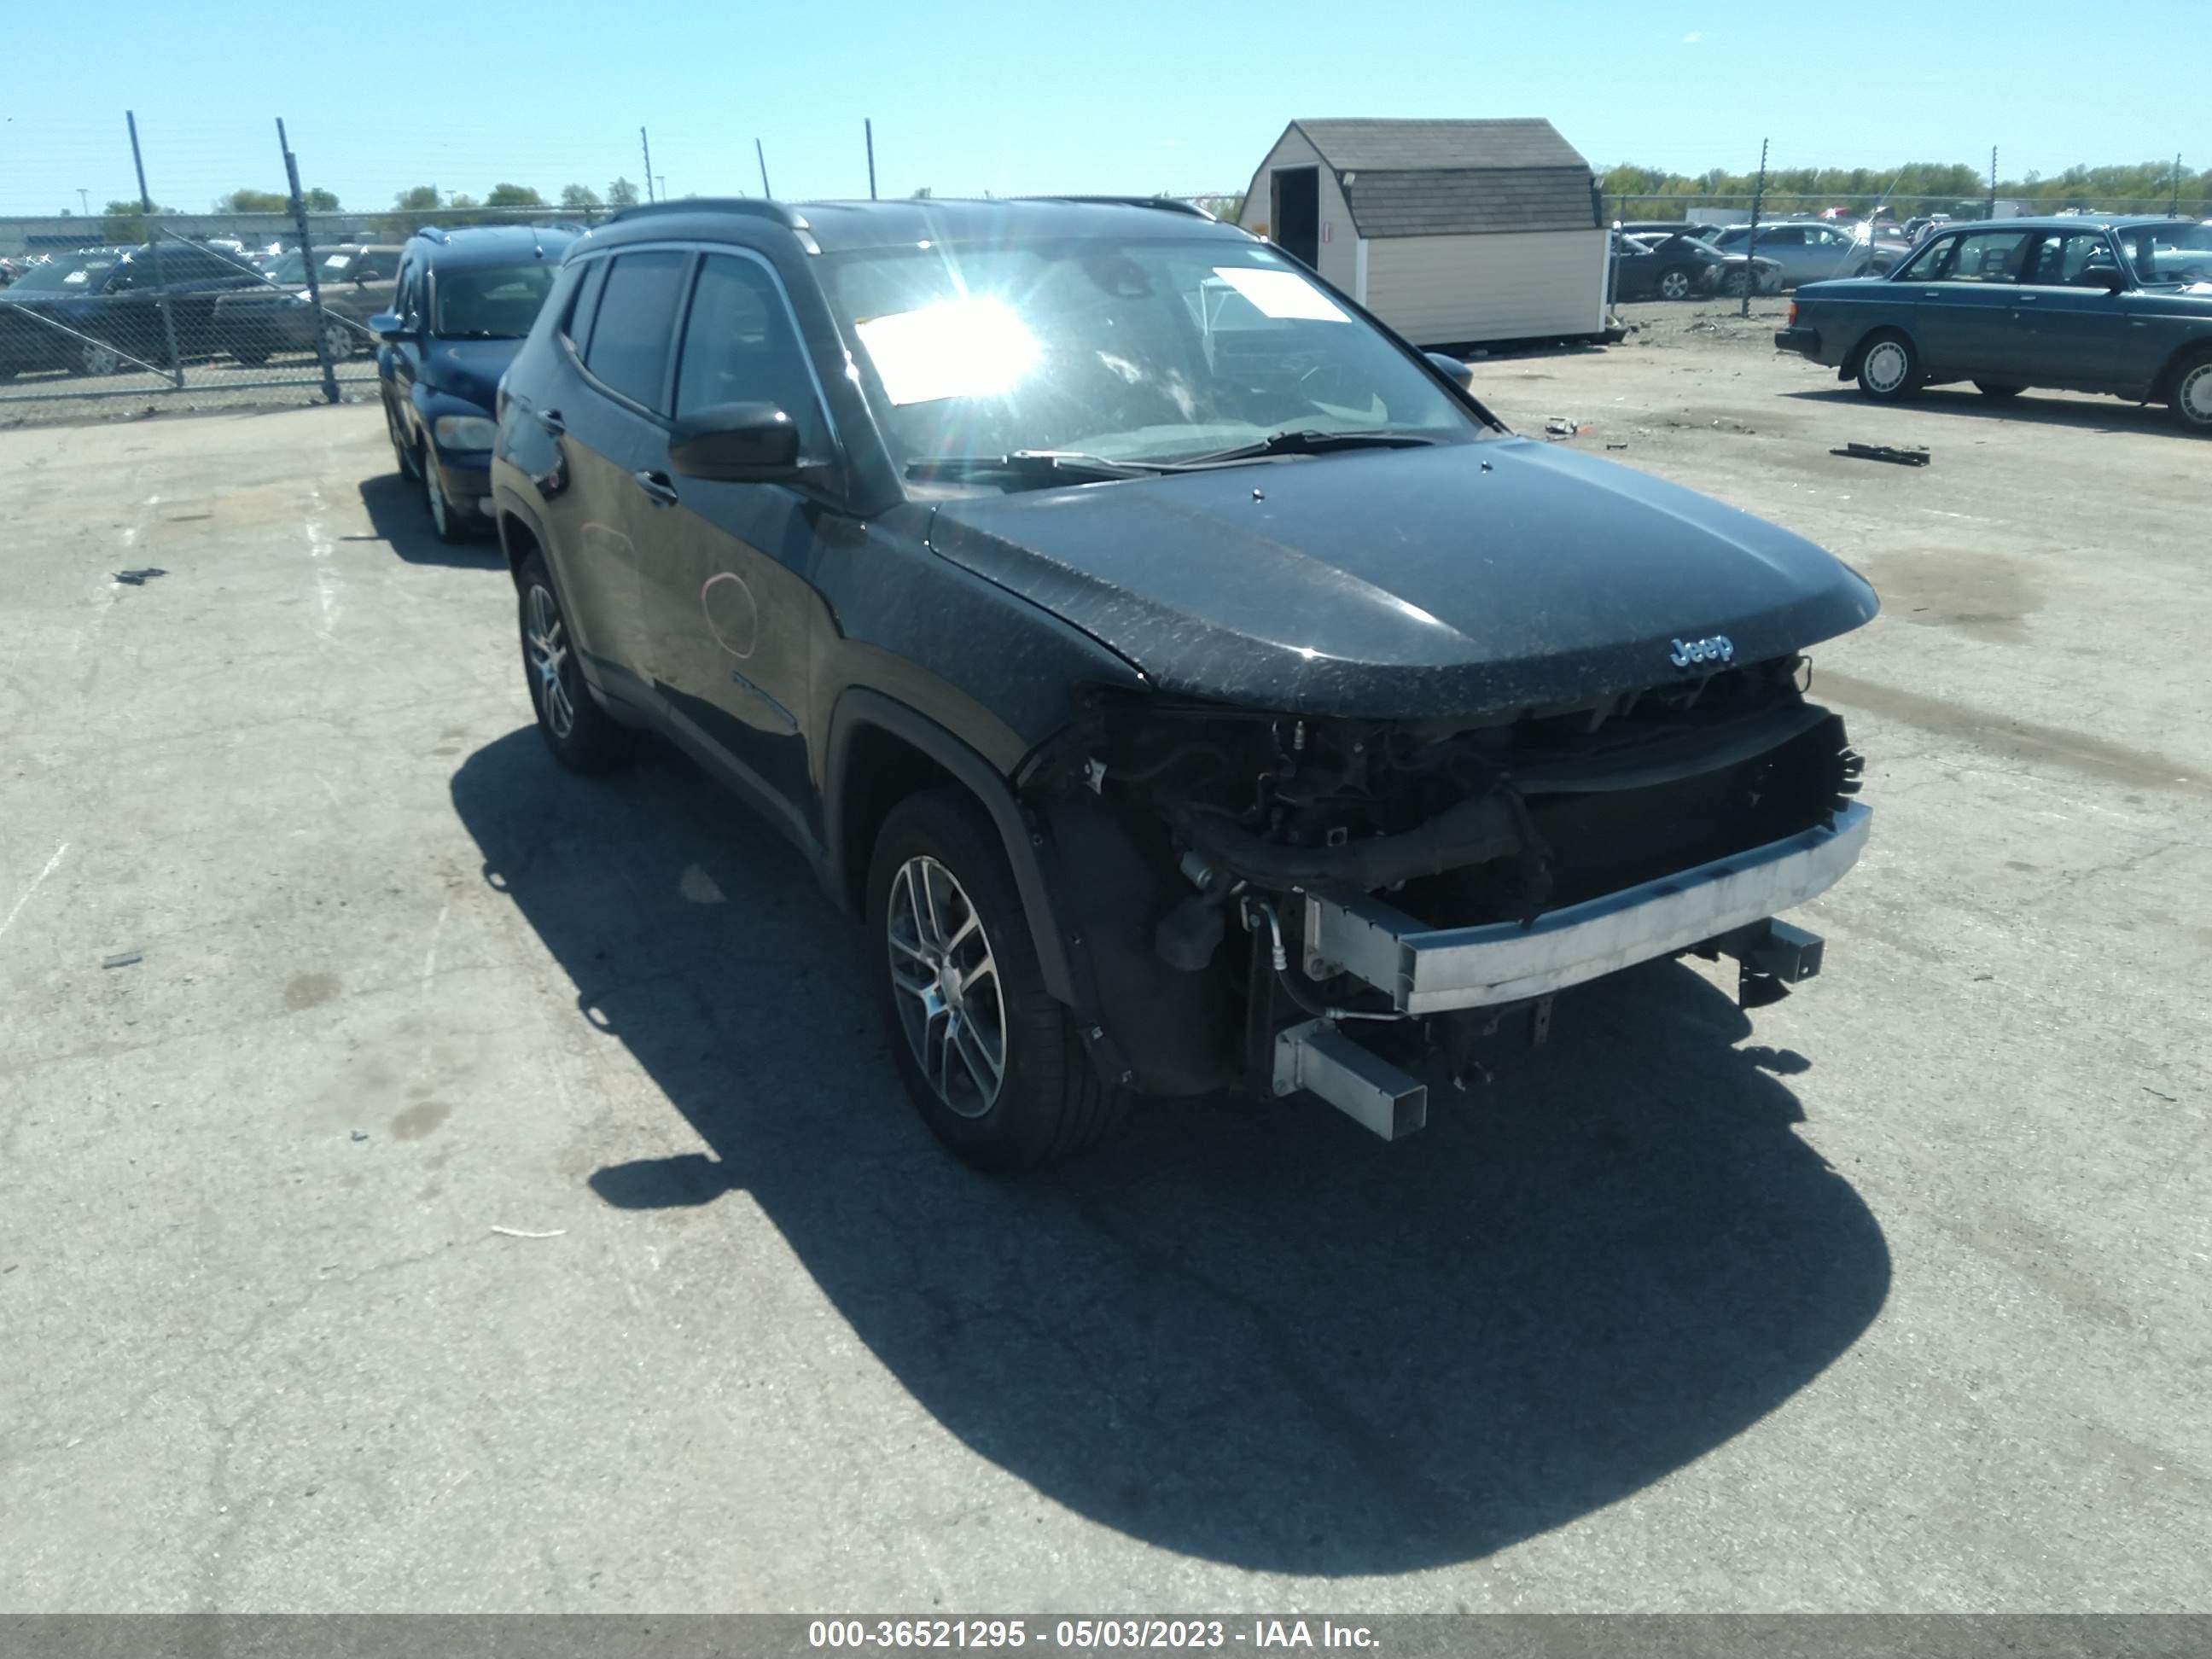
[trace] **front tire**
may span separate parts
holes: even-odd
[[[2173,374],[2168,406],[2174,421],[2185,430],[2199,435],[2212,435],[2212,351],[2201,351],[2179,363]]]
[[[878,1000],[901,1076],[927,1126],[951,1152],[981,1169],[1009,1173],[1068,1157],[1106,1137],[1125,1119],[1131,1096],[1103,1081],[1085,1051],[1070,1012],[1046,992],[1025,914],[995,828],[965,792],[949,787],[910,796],[891,811],[878,838],[869,876],[867,913]]]
[[[82,346],[79,355],[79,367],[84,374],[94,377],[104,377],[118,373],[123,366],[122,355],[112,346],[98,341],[88,341]]]
[[[443,491],[440,471],[434,457],[426,449],[416,453],[413,463],[423,484],[426,507],[436,538],[441,544],[455,544],[465,539],[465,533]]]
[[[1662,272],[1658,283],[1658,295],[1664,300],[1677,301],[1687,300],[1692,296],[1695,285],[1691,272],[1680,268],[1673,268]]]
[[[525,559],[519,579],[519,620],[524,663],[530,696],[541,736],[558,763],[577,773],[595,774],[612,769],[628,759],[635,747],[635,734],[610,716],[592,696],[583,679],[574,642],[543,555],[533,551]]]
[[[1876,402],[1894,403],[1907,400],[1918,391],[1923,376],[1918,356],[1909,337],[1893,331],[1877,335],[1862,349],[1856,369],[1856,380],[1860,392]]]
[[[335,366],[342,366],[351,357],[356,347],[357,337],[349,326],[335,318],[325,319],[321,331],[323,344],[329,361]]]

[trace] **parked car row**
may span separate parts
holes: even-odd
[[[364,319],[387,305],[398,248],[347,245],[315,250],[319,307],[311,301],[304,257],[295,250],[258,269],[249,258],[216,246],[166,240],[134,247],[84,247],[31,263],[0,294],[0,379],[44,369],[101,376],[139,368],[165,370],[173,353],[179,361],[228,356],[252,366],[279,352],[313,352],[319,336],[340,362],[372,346]]]
[[[1967,380],[1995,401],[2008,401],[2027,387],[2063,388],[2165,404],[2187,430],[2212,434],[2212,227],[2186,219],[2063,216],[1942,226],[1929,234],[1907,261],[1885,277],[1816,283],[1801,290],[1775,344],[1832,367],[1875,401],[1900,402],[1929,386]]]

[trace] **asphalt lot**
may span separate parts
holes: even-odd
[[[1319,1107],[1204,1108],[1147,1119],[1126,1146],[1047,1179],[996,1184],[943,1158],[904,1102],[860,981],[860,945],[787,851],[674,758],[590,783],[556,773],[528,725],[507,583],[489,546],[441,549],[397,479],[374,405],[0,432],[0,1610],[2203,1610],[2212,1607],[2212,1219],[2204,998],[2212,954],[2212,743],[2202,444],[2118,402],[2033,394],[2000,413],[1966,392],[1881,410],[1765,344],[1779,303],[1747,329],[1716,307],[1644,307],[1621,348],[1483,363],[1477,385],[1523,431],[1571,417],[1577,445],[1690,484],[1823,540],[1876,581],[1884,617],[1816,654],[1816,689],[1848,714],[1877,824],[1862,868],[1805,918],[1829,938],[1826,976],[1778,1007],[1739,1013],[1718,971],[1665,964],[1561,999],[1552,1048],[1504,1055],[1495,1083],[1394,1148]],[[1920,471],[1832,457],[1846,440],[1928,445]]]

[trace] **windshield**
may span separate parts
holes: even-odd
[[[1412,434],[1414,441],[1466,441],[1483,434],[1477,420],[1376,329],[1344,309],[1289,259],[1259,244],[1188,238],[1158,241],[1086,240],[988,246],[921,246],[837,255],[824,275],[831,301],[870,373],[864,379],[897,463],[1030,451],[1068,451],[1112,460],[1172,462],[1249,444],[1284,431]]]
[[[555,276],[555,266],[550,262],[537,261],[513,265],[457,267],[437,270],[434,276],[434,309],[432,332],[440,337],[520,338],[528,334]]]
[[[2146,283],[2183,283],[2212,280],[2212,225],[2196,223],[2168,223],[2123,227],[2114,233],[2137,281]]]
[[[297,250],[284,254],[266,267],[263,273],[268,281],[279,285],[304,283],[306,270],[304,256]]]
[[[117,263],[117,255],[105,254],[88,257],[58,257],[30,268],[11,286],[15,293],[38,291],[85,292],[97,288],[109,270]]]

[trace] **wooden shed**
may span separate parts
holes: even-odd
[[[1596,181],[1586,161],[1543,118],[1491,119],[1334,119],[1292,121],[1253,176],[1239,222],[1304,262],[1412,342],[1425,347],[1600,336],[1605,329],[1608,243]]]

